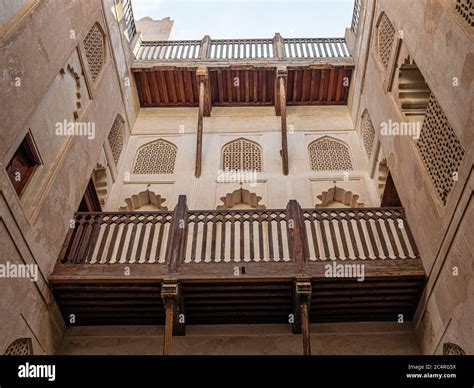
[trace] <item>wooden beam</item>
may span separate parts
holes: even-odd
[[[275,99],[275,105],[277,113],[279,113],[281,117],[281,135],[282,147],[281,151],[282,161],[282,170],[284,175],[288,175],[289,171],[288,151],[287,128],[286,98],[287,76],[287,72],[286,68],[281,68],[277,70],[276,78],[277,80],[277,87]]]

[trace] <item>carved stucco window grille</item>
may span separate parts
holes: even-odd
[[[262,172],[262,151],[259,145],[246,139],[240,138],[225,145],[222,150],[222,168],[225,170],[232,170],[255,171]]]
[[[157,140],[142,147],[138,152],[135,161],[133,172],[135,174],[173,174],[174,170],[177,152],[177,147],[167,141],[161,140]]]
[[[474,4],[473,0],[454,0],[456,9],[461,16],[467,21],[470,26],[474,26]]]
[[[99,24],[100,23],[95,23],[88,33],[84,39],[83,43],[85,54],[87,61],[90,74],[93,81],[96,81],[105,63],[105,36]]]
[[[373,147],[375,135],[375,131],[369,114],[366,108],[363,113],[361,117],[361,131],[364,147],[369,159],[371,158],[372,154]]]
[[[318,171],[347,171],[353,169],[349,148],[343,143],[334,139],[325,137],[314,141],[308,146],[311,169]]]
[[[443,346],[443,355],[465,355],[465,353],[463,349],[458,345],[453,343],[444,343]]]
[[[445,205],[448,196],[455,182],[455,175],[458,171],[465,152],[447,118],[435,97],[432,94],[429,100],[419,139],[417,144],[421,157],[441,200]]]
[[[11,343],[6,350],[4,354],[10,356],[24,356],[31,355],[33,354],[32,350],[32,346],[31,339],[29,338],[20,338]]]
[[[117,116],[110,131],[108,136],[108,140],[112,153],[115,164],[117,165],[123,148],[124,142],[125,122],[121,115],[117,115]]]
[[[386,14],[383,11],[380,16],[379,21],[377,25],[376,44],[376,49],[378,56],[384,67],[386,69],[388,68],[390,61],[394,44],[395,37],[396,31],[393,25]]]

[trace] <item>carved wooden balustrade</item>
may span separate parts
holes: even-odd
[[[110,265],[119,264],[154,264],[170,266],[170,270],[175,271],[180,267],[215,266],[230,264],[257,264],[266,269],[273,263],[304,266],[308,262],[327,262],[332,261],[420,259],[402,208],[315,209],[301,209],[296,201],[290,201],[286,209],[274,210],[217,210],[189,211],[186,206],[185,197],[181,196],[175,211],[77,213],[74,226],[69,235],[59,263],[64,264]]]
[[[423,288],[425,273],[402,208],[301,209],[296,201],[291,200],[286,209],[236,210],[188,210],[185,196],[181,196],[174,211],[77,213],[74,228],[70,230],[57,264],[50,278],[52,289],[66,321],[73,315],[75,324],[86,325],[122,324],[164,324],[165,314],[186,315],[186,324],[263,323],[286,323],[290,313],[296,316],[293,332],[301,332],[301,322],[382,321],[397,320],[401,313],[406,321],[412,319]],[[184,333],[184,326],[174,323],[174,334]]]
[[[346,60],[348,64],[352,64],[351,57],[344,38],[283,38],[277,33],[273,39],[211,39],[208,35],[201,40],[150,41],[142,41],[136,49],[135,57],[138,68],[148,62],[163,63],[184,61],[193,62],[211,62],[256,61],[260,60],[273,61],[313,60]]]

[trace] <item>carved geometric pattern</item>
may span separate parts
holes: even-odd
[[[471,0],[455,0],[456,8],[456,9],[461,16],[467,21],[470,26],[474,26],[474,2]]]
[[[385,69],[387,69],[390,61],[393,45],[395,38],[395,29],[386,14],[383,12],[380,17],[378,26],[377,31],[376,47],[378,55]]]
[[[455,133],[442,109],[433,94],[430,98],[417,145],[422,159],[441,200],[445,205],[447,197],[453,186],[455,179],[455,173],[457,173],[464,155],[464,150],[455,134]]]
[[[176,146],[164,140],[158,140],[144,146],[138,151],[133,171],[134,174],[173,174],[177,151]]]
[[[86,57],[90,73],[94,82],[96,80],[102,69],[105,62],[105,38],[100,27],[98,23],[95,23],[84,39],[83,44]]]
[[[443,346],[443,355],[453,355],[457,356],[461,355],[465,355],[465,353],[463,349],[458,345],[453,343],[444,343]]]
[[[31,339],[27,338],[21,338],[14,341],[14,342],[9,345],[5,352],[5,355],[14,356],[23,356],[32,355],[32,348]]]
[[[311,169],[318,171],[347,171],[353,169],[348,147],[344,144],[336,140],[325,137],[314,141],[308,146],[309,152]]]
[[[236,170],[255,171],[262,172],[262,154],[261,147],[257,144],[244,138],[240,138],[225,145],[222,150],[222,168],[225,170]]]
[[[371,121],[368,111],[364,109],[361,119],[361,129],[363,140],[365,150],[369,158],[371,158],[374,140],[375,134],[375,130]]]
[[[110,131],[108,136],[108,140],[112,153],[115,164],[117,165],[123,148],[124,136],[125,126],[125,122],[121,115],[117,115],[117,116]]]

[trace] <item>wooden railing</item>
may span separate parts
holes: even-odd
[[[131,1],[132,0],[122,0],[122,4],[124,11],[124,17],[127,29],[128,37],[130,41],[132,40],[136,33],[136,28]]]
[[[353,17],[352,15],[351,30],[353,31],[354,35],[357,35],[359,23],[360,15],[361,4],[361,0],[354,0]]]
[[[209,48],[208,59],[251,59],[274,58],[274,54],[273,39],[230,39],[228,40],[211,40]]]
[[[296,38],[292,39],[284,39],[285,54],[286,58],[298,58],[302,59],[315,58],[346,58],[350,57],[344,38],[331,38],[305,39]]]
[[[167,264],[173,271],[181,265],[215,263],[281,263],[290,262],[301,266],[314,261],[398,259],[415,259],[419,257],[402,208],[312,209],[301,209],[296,201],[291,200],[285,210],[242,210],[188,211],[185,196],[180,196],[178,204],[173,212],[130,212],[76,213],[75,226],[69,234],[60,262],[66,264]]]
[[[257,60],[319,59],[334,58],[351,58],[344,38],[316,38],[304,39],[300,38],[284,39],[277,33],[273,39],[212,39],[207,35],[201,40],[151,41],[144,41],[136,52],[136,61],[187,61],[191,60],[210,61]]]
[[[197,59],[200,57],[201,41],[197,40],[184,40],[180,41],[169,41],[147,42],[142,42],[140,47],[136,55],[140,60],[188,60]]]

